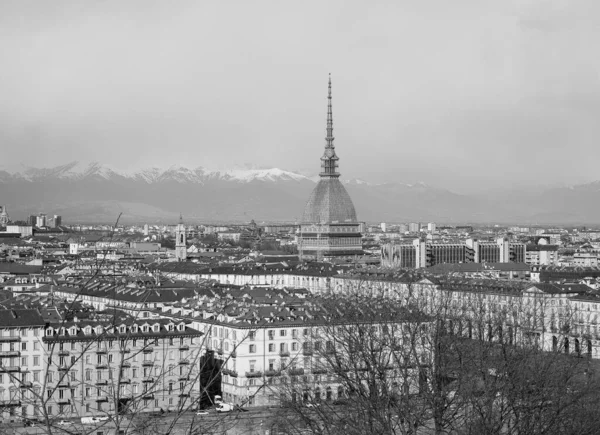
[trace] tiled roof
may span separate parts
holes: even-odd
[[[36,326],[44,326],[45,322],[39,311],[36,309],[8,309],[4,310],[0,310],[0,327],[13,327]]]

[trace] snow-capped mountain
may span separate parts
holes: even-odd
[[[247,221],[251,219],[275,221],[296,221],[301,218],[304,206],[318,178],[276,168],[246,168],[210,169],[202,167],[191,168],[176,166],[129,171],[118,170],[99,163],[73,162],[49,168],[20,167],[16,169],[0,168],[0,205],[6,205],[13,219],[23,219],[29,214],[42,212],[62,215],[65,222],[111,222],[122,212],[124,221],[174,221],[181,211],[189,221]],[[461,195],[420,182],[410,184],[394,183],[375,184],[365,180],[351,179],[343,181],[353,200],[359,219],[367,221],[430,221],[440,222],[593,223],[600,212],[600,182],[570,187],[531,190],[515,189],[481,195]]]
[[[4,182],[20,180],[33,182],[54,179],[69,181],[78,181],[90,179],[105,180],[129,180],[142,181],[150,184],[154,183],[170,181],[181,183],[187,183],[204,184],[211,181],[222,180],[246,183],[257,181],[279,182],[284,181],[311,181],[306,176],[277,168],[263,169],[255,169],[241,168],[221,170],[211,170],[203,167],[189,168],[175,165],[164,169],[154,167],[130,172],[119,171],[97,162],[87,163],[74,161],[63,165],[47,168],[24,167],[19,171],[0,170],[0,182]]]

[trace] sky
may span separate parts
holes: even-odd
[[[422,182],[462,192],[501,187],[574,184],[598,180],[600,117],[600,60],[595,45],[600,39],[600,3],[596,0],[446,0],[210,1],[94,0],[54,1],[3,0],[0,4],[0,167],[25,166],[47,167],[73,161],[97,161],[122,170],[175,165],[227,168],[234,166],[276,167],[308,174],[318,173],[325,133],[328,73],[332,75],[335,143],[343,177],[373,181]]]

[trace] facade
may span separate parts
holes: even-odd
[[[415,239],[411,245],[405,244],[386,244],[381,247],[381,264],[385,267],[416,268],[430,267],[438,264],[475,263],[525,263],[525,244],[519,243],[510,243],[507,239],[500,238],[493,242],[483,242],[469,238],[465,243],[438,243],[430,242],[420,239]]]
[[[50,417],[91,416],[102,416],[127,411],[144,412],[148,411],[176,409],[197,399],[201,393],[197,373],[201,370],[200,363],[202,333],[191,328],[184,322],[174,322],[163,319],[123,319],[113,323],[112,319],[82,320],[47,325],[43,339],[46,358],[46,385],[48,400],[46,410]]]
[[[338,160],[334,145],[332,111],[331,77],[329,83],[326,143],[324,153],[321,159],[321,167],[320,180],[308,199],[304,211],[298,238],[298,246],[300,259],[327,259],[344,257],[351,258],[362,254],[362,237],[354,206],[348,193],[339,179]]]
[[[178,261],[186,261],[187,257],[186,232],[181,215],[180,217],[180,223],[176,226],[175,235],[175,256]]]
[[[62,216],[58,215],[54,215],[53,222],[54,228],[57,228],[61,226],[62,224]]]
[[[334,400],[344,397],[344,392],[340,391],[334,368],[326,363],[324,356],[336,352],[338,358],[352,359],[352,355],[348,355],[343,348],[335,343],[335,334],[339,327],[360,327],[362,320],[357,318],[350,323],[343,318],[331,318],[327,311],[321,309],[323,300],[319,298],[308,298],[306,302],[292,308],[265,304],[254,300],[253,304],[236,303],[229,302],[225,311],[216,303],[206,310],[198,310],[203,316],[185,318],[205,333],[207,350],[214,352],[222,365],[222,391],[224,401],[245,406],[278,405],[282,399],[282,392],[290,393],[290,397],[284,398],[298,401],[316,397],[325,400]],[[368,328],[382,328],[384,324],[399,329],[403,324],[427,323],[431,320],[418,311],[395,312],[389,316],[381,316],[380,312],[370,314],[366,311],[361,311],[365,316],[364,321]],[[183,314],[176,308],[163,307],[162,315],[178,317]],[[282,300],[291,302],[296,296],[292,293],[276,292]],[[415,382],[418,378],[418,372],[416,368],[409,376]],[[382,317],[391,320],[382,324]],[[329,299],[329,303],[336,303],[334,299]]]
[[[36,217],[36,226],[39,228],[46,227],[47,223],[46,220],[46,216],[45,214],[41,214]]]
[[[10,218],[8,214],[6,206],[0,206],[0,225],[5,226],[10,222]]]
[[[16,309],[12,310],[0,310],[0,403],[0,415],[3,421],[14,420],[16,416],[23,417],[41,415],[39,405],[44,383],[45,369],[45,353],[43,341],[45,322],[37,309]]]

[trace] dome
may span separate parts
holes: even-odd
[[[322,177],[312,192],[305,206],[302,223],[326,223],[337,222],[341,223],[346,222],[357,222],[356,212],[350,196],[342,184],[337,177]]]

